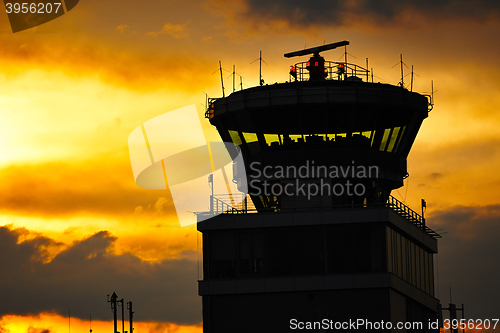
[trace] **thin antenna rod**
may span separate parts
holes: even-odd
[[[222,70],[221,61],[219,61],[220,69],[221,81],[222,89],[222,93],[224,99],[225,96],[224,90],[223,75]]]
[[[366,70],[367,82],[369,82],[369,72],[368,70],[369,66],[369,62],[367,57],[366,60]]]
[[[249,64],[251,64],[258,60],[259,62],[259,85],[263,87],[264,81],[262,77],[262,63],[263,61],[266,65],[267,63],[263,60],[262,55],[262,51],[260,51],[259,57],[260,58],[256,59]]]
[[[410,90],[412,93],[413,85],[413,77],[414,73],[413,70],[413,66],[412,64],[411,73],[411,79]]]
[[[90,315],[90,320],[89,333],[92,333],[92,327],[91,329],[92,322],[91,313]]]
[[[260,51],[259,62],[259,83],[261,87],[263,85],[262,74],[262,51]]]
[[[121,302],[122,306],[122,332],[120,333],[124,333],[124,299],[122,298],[120,302]]]
[[[235,92],[235,65],[233,65],[233,92]]]
[[[404,83],[403,78],[404,77],[403,66],[402,54],[400,54],[400,58],[401,72],[401,87],[404,87]]]
[[[347,54],[348,56],[347,49],[347,45],[344,45],[345,50],[344,59],[345,64],[344,79],[345,81],[347,78],[347,73],[348,69],[347,62]]]
[[[243,90],[242,76],[240,76],[240,90]]]
[[[431,80],[431,104],[434,104],[433,94],[434,92],[433,84],[433,80]]]
[[[374,79],[373,68],[371,68],[371,78],[372,84],[374,81]]]
[[[127,303],[127,304],[129,312],[129,325],[130,323],[129,333],[133,333],[134,330],[133,325],[133,315],[134,313],[132,309],[132,301],[128,302]]]

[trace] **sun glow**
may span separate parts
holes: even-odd
[[[26,316],[14,315],[7,315],[0,317],[0,331],[7,333],[21,333],[25,332],[32,333],[52,333],[81,332],[88,332],[91,328],[94,333],[105,332],[109,332],[113,330],[113,321],[91,320],[91,313],[88,320],[83,320],[78,318],[64,317],[55,313],[44,312],[37,315]],[[144,322],[138,321],[134,323],[134,332],[165,333],[171,332],[186,333],[198,333],[202,332],[201,325],[177,325],[172,323],[152,322]],[[129,331],[129,322],[125,321],[125,330]],[[119,325],[121,331],[121,319]]]

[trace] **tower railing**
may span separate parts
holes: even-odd
[[[408,206],[389,194],[386,203],[376,203],[354,204],[344,205],[304,207],[292,207],[284,209],[268,208],[270,209],[259,209],[259,212],[270,212],[275,213],[291,211],[306,211],[314,209],[327,209],[332,210],[358,208],[378,208],[382,207],[389,208],[407,221],[411,223],[429,235],[434,238],[442,238],[439,234],[427,226],[423,217]],[[210,212],[198,213],[205,215],[236,214],[256,213],[257,209],[253,206],[252,202],[248,202],[249,197],[242,194],[233,194],[229,195],[217,195],[211,196]]]
[[[210,211],[211,215],[228,214],[246,214],[248,211],[247,198],[242,194],[227,194],[223,195],[215,195],[211,196]]]
[[[349,77],[357,77],[362,80],[366,82],[370,82],[370,71],[367,69],[352,63],[340,62],[325,61],[324,65],[326,77],[324,78],[327,80],[345,80]],[[295,64],[296,78],[297,81],[308,81],[309,77],[308,62],[301,62]]]

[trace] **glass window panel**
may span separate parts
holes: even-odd
[[[431,253],[429,253],[429,267],[430,273],[429,271],[430,281],[430,292],[433,296],[434,294],[434,272],[433,267],[434,269],[433,262],[433,254]]]
[[[407,280],[408,278],[407,271],[408,267],[407,254],[407,240],[406,238],[402,236],[402,265],[403,267],[402,272],[402,276],[404,280]]]
[[[230,278],[235,276],[235,268],[234,266],[236,254],[235,241],[235,234],[231,231],[223,231],[212,233],[209,245],[210,251],[210,276],[215,279],[222,278]]]
[[[393,272],[396,276],[398,272],[398,266],[397,255],[398,251],[397,244],[397,234],[393,229],[392,232],[392,240],[393,258]]]
[[[427,251],[425,251],[424,254],[424,260],[425,278],[425,289],[423,289],[427,292],[429,292],[430,288],[429,273],[429,257]]]
[[[326,228],[326,247],[327,255],[328,273],[351,273],[353,269],[353,261],[354,256],[352,236],[352,225],[331,225]]]
[[[252,267],[254,275],[255,274],[259,274],[263,273],[263,264],[264,242],[264,237],[262,233],[254,233],[253,236],[253,263]]]
[[[247,232],[242,232],[239,236],[239,274],[245,275],[250,273],[250,249],[251,245],[250,240],[250,234]]]
[[[323,134],[314,134],[310,135],[306,135],[304,136],[306,143],[321,143],[325,141],[325,135]]]
[[[388,152],[392,152],[394,148],[395,142],[396,144],[396,139],[398,138],[399,130],[400,132],[400,127],[395,127],[392,132],[390,140],[389,139],[389,144],[387,150]]]
[[[406,128],[406,126],[403,126],[400,131],[399,136],[397,140],[397,142],[394,148],[394,152],[397,152],[398,149],[400,144]]]
[[[229,133],[231,138],[232,142],[237,145],[241,145],[242,143],[242,141],[238,132],[233,130],[228,130]]]
[[[264,134],[264,136],[265,140],[268,145],[274,145],[278,144],[279,146],[279,136],[276,134]],[[277,143],[274,143],[275,142]]]
[[[414,243],[412,241],[411,246],[411,261],[412,279],[412,284],[415,285],[416,285],[416,255],[415,251],[416,247]]]
[[[298,134],[300,135],[289,135],[289,137],[292,141],[297,142],[301,142],[302,140],[302,135]]]
[[[297,227],[293,230],[295,234],[294,239],[295,269],[296,274],[318,274],[324,272],[323,257],[323,234],[320,227]]]
[[[387,253],[386,257],[387,263],[387,270],[388,272],[392,272],[392,241],[391,231],[393,230],[387,227],[386,230],[386,249]]]
[[[371,236],[370,229],[366,227],[361,227],[355,224],[353,227],[353,234],[356,235],[353,239],[353,246],[354,270],[356,272],[367,272],[371,271]]]
[[[423,249],[419,247],[419,257],[420,257],[419,261],[420,265],[419,269],[420,275],[420,289],[425,290],[425,266],[424,251]]]
[[[362,135],[368,138],[369,139],[371,139],[371,136],[372,132],[370,131],[365,131],[367,132],[362,132]]]
[[[385,247],[383,243],[384,238],[384,234],[382,229],[378,226],[370,226],[370,239],[371,247],[370,245],[371,263],[371,268],[370,266],[372,272],[381,272],[384,268],[385,270],[384,249]]]
[[[244,139],[246,142],[247,143],[255,142],[258,141],[258,138],[256,133],[248,133],[242,132]]]
[[[401,248],[401,236],[398,232],[396,235],[397,246],[396,244],[397,263],[397,275],[400,277],[402,277],[402,264],[403,258],[401,257],[402,253]]]
[[[385,129],[384,133],[379,149],[381,151],[385,151],[386,146],[389,138],[389,135],[391,131],[390,127],[389,129]]]
[[[294,256],[293,249],[293,229],[289,227],[290,228],[269,228],[268,232],[268,241],[266,244],[268,250],[266,260],[266,273],[270,276],[274,276],[293,275],[293,265],[294,261],[293,256]],[[270,263],[267,265],[267,261]]]

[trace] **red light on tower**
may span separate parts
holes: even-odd
[[[342,63],[341,62],[338,66],[338,74],[342,74],[345,73],[345,65]]]
[[[295,66],[290,66],[290,75],[296,79],[297,79],[297,75]]]

